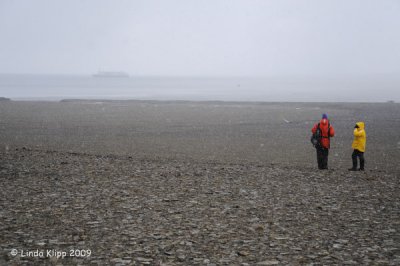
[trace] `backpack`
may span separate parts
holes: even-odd
[[[320,124],[319,122],[316,130],[315,133],[312,134],[311,139],[311,143],[312,143],[314,147],[319,147],[321,146],[321,142],[322,138],[323,138],[321,129],[320,128]],[[330,138],[330,123],[328,123],[328,137],[326,138]]]

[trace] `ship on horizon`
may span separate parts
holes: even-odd
[[[127,78],[131,76],[128,73],[120,71],[99,71],[91,76],[96,77],[119,78]]]

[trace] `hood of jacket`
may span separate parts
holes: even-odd
[[[356,124],[359,128],[363,130],[364,128],[365,130],[365,126],[364,122],[357,122]]]

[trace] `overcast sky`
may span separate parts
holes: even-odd
[[[311,75],[330,76],[383,74],[400,75],[400,0],[326,0],[275,0],[206,0],[202,1],[182,0],[137,1],[133,0],[38,0],[32,1],[10,0],[0,0],[0,73],[46,73],[91,74],[99,70],[125,71],[132,75],[219,76],[294,76]]]

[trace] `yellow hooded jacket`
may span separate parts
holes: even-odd
[[[365,152],[366,142],[366,137],[365,126],[364,122],[358,122],[355,124],[359,127],[354,129],[354,139],[352,144],[352,148],[360,151],[361,152]]]

